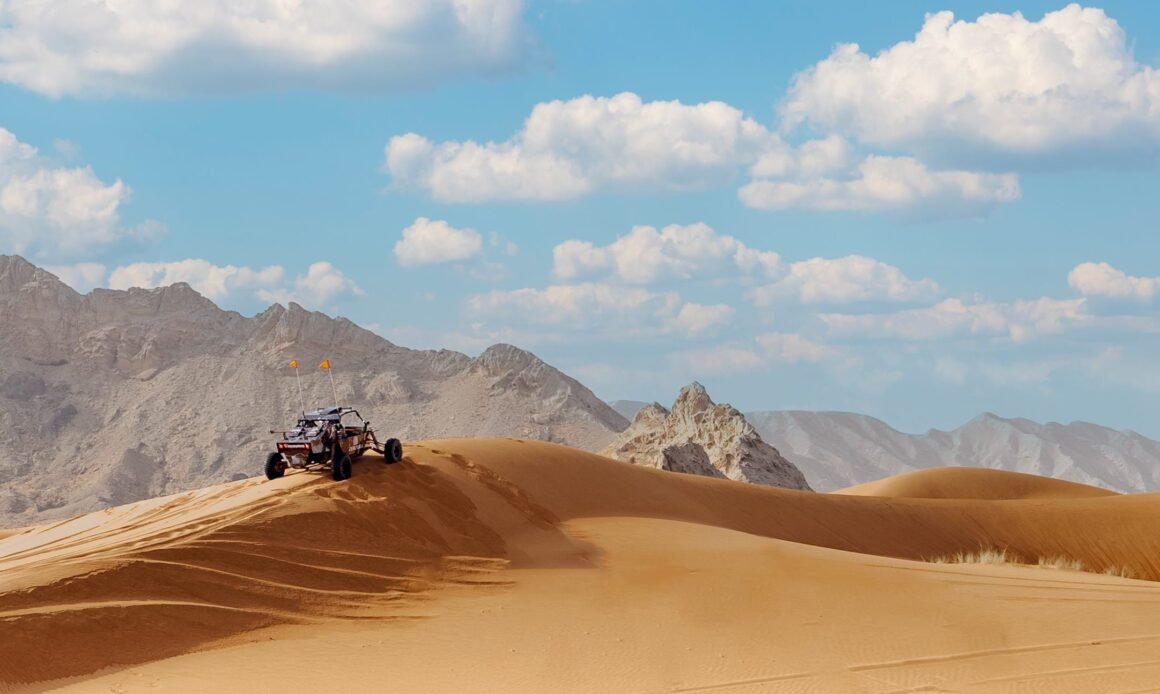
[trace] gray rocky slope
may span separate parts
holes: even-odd
[[[298,358],[308,407],[332,405],[331,387],[317,366],[324,357],[332,360],[339,399],[358,408],[382,435],[411,439],[438,436],[506,435],[550,440],[592,450],[603,447],[629,423],[581,384],[524,351],[509,345],[495,345],[475,359],[450,350],[424,351],[402,348],[344,319],[308,311],[295,304],[274,306],[251,318],[223,310],[185,284],[150,290],[75,292],[50,273],[14,256],[0,256],[0,527],[31,523],[257,474],[274,438],[267,431],[289,425],[301,408],[290,359]]]
[[[796,463],[816,490],[829,491],[922,468],[945,466],[984,467],[1051,477],[1125,492],[1160,491],[1160,443],[1133,432],[1123,432],[1084,422],[1040,424],[1026,419],[1007,419],[986,413],[951,431],[930,430],[925,434],[909,434],[897,431],[878,419],[863,415],[838,412],[774,411],[747,413],[747,417],[762,436]]]
[[[604,455],[631,463],[672,471],[803,490],[811,489],[801,471],[781,455],[777,449],[765,442],[740,412],[728,405],[715,404],[701,384],[694,383],[682,389],[671,410],[656,403],[639,408],[630,426],[603,451]]]

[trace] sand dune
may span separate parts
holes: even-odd
[[[1068,481],[1020,473],[981,468],[950,467],[919,470],[901,474],[884,479],[853,486],[834,492],[838,494],[903,498],[1002,500],[1019,499],[1057,499],[1114,496],[1116,492]]]
[[[660,472],[545,443],[463,439],[409,444],[407,461],[389,467],[369,456],[346,484],[303,473],[272,482],[250,480],[119,507],[0,538],[0,641],[0,688],[74,687],[77,691],[213,690],[288,691],[383,691],[384,682],[405,691],[940,691],[1023,691],[1146,691],[1160,672],[1160,584],[1030,567],[946,566],[907,561],[996,545],[1023,557],[1069,555],[1091,567],[1128,566],[1140,577],[1160,578],[1160,496],[1100,496],[1010,474],[964,478],[959,470],[933,471],[926,480],[883,483],[894,496],[822,495]],[[942,498],[915,498],[915,490],[937,490]]]

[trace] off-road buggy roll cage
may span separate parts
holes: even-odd
[[[354,408],[336,406],[304,412],[294,427],[285,431],[270,430],[272,434],[281,434],[282,438],[276,444],[277,450],[268,454],[264,471],[268,479],[280,478],[288,468],[305,469],[329,465],[334,480],[346,480],[352,475],[351,463],[369,449],[382,454],[386,464],[397,462],[403,457],[400,440],[392,438],[380,443],[368,422]],[[348,424],[342,420],[352,414],[358,423]]]

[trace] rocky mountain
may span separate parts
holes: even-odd
[[[836,412],[775,411],[746,414],[761,436],[791,458],[817,490],[830,491],[922,468],[945,466],[985,467],[1052,477],[1124,492],[1160,491],[1160,443],[1132,432],[1123,432],[1084,422],[1040,424],[1026,419],[1007,419],[986,413],[951,431],[932,430],[920,435],[901,433],[878,419],[864,415]]]
[[[290,359],[299,359],[307,408],[333,404],[330,384],[315,366],[325,357],[331,360],[339,400],[357,407],[383,435],[410,439],[438,436],[508,435],[555,441],[592,450],[605,446],[629,423],[581,384],[517,347],[496,344],[475,359],[453,351],[418,351],[397,346],[347,320],[305,310],[296,304],[275,305],[252,318],[221,309],[184,283],[151,290],[75,292],[50,273],[16,256],[0,256],[0,527],[30,523],[257,474],[274,438],[267,432],[292,422],[301,406]]]
[[[656,402],[638,410],[631,424],[602,454],[631,463],[672,471],[796,489],[810,489],[801,471],[783,457],[776,448],[766,443],[740,412],[728,405],[716,405],[701,384],[694,383],[682,389],[670,411]]]

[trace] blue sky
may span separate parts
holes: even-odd
[[[473,5],[334,2],[325,8],[209,2],[170,11],[131,1],[113,10],[61,1],[53,15],[18,0],[0,5],[0,249],[48,266],[80,290],[188,281],[223,306],[251,315],[275,300],[349,317],[401,345],[477,352],[499,340],[523,346],[582,380],[605,399],[669,400],[693,378],[741,409],[843,409],[873,414],[906,431],[953,427],[984,410],[1043,421],[1089,420],[1160,437],[1160,251],[1157,155],[1160,150],[1160,12],[1150,3],[885,3],[528,2],[480,0]]]

